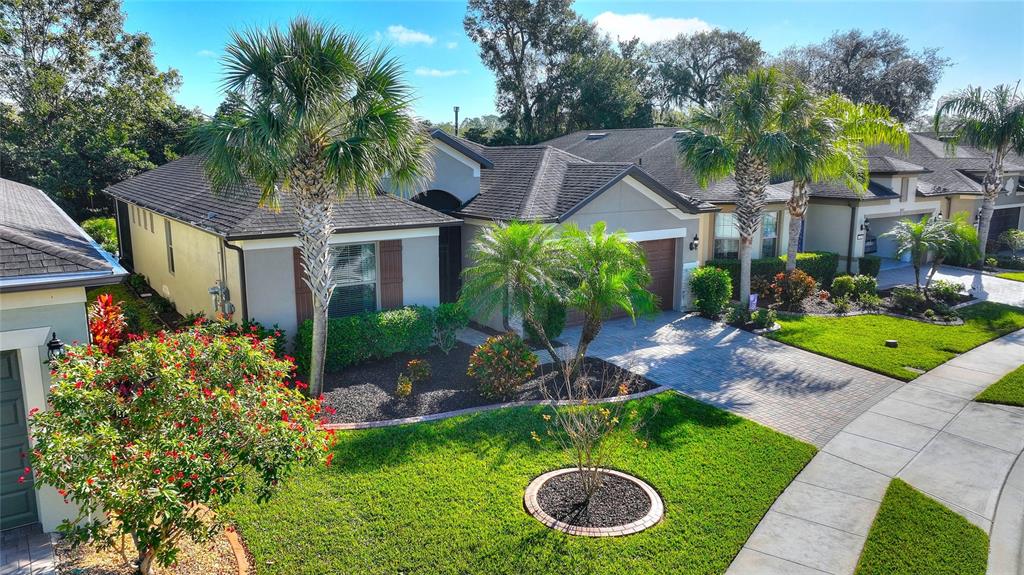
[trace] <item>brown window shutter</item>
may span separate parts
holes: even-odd
[[[301,251],[297,248],[293,248],[293,261],[297,324],[300,326],[304,321],[313,317],[313,306],[311,290],[303,279],[304,273],[301,262]]]
[[[381,305],[383,309],[390,309],[403,307],[402,245],[402,240],[387,240],[379,242],[379,255],[378,259],[381,291]]]

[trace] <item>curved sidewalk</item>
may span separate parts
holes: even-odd
[[[982,390],[1024,362],[1024,329],[962,354],[890,394],[847,425],[829,441],[772,506],[734,560],[726,575],[820,574],[847,575],[853,573],[869,530],[891,477],[899,477],[967,518],[991,535],[990,575],[1013,575],[1018,573],[1024,526],[1016,511],[1024,508],[1024,469],[1020,464],[1009,474],[1024,450],[1024,408],[979,403],[971,400]]]

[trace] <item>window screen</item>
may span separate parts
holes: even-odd
[[[353,244],[331,247],[331,254],[334,267],[332,276],[334,289],[328,308],[329,317],[341,317],[377,310],[377,287],[376,246],[372,243],[365,244]]]
[[[778,230],[779,212],[769,212],[762,215],[762,237],[761,258],[775,257],[778,253]]]
[[[740,237],[738,230],[735,224],[735,216],[731,213],[718,213],[715,217],[714,252],[714,258],[737,258],[739,249]]]
[[[170,220],[165,219],[164,222],[165,235],[167,250],[167,255],[168,269],[169,273],[174,274],[175,270],[173,244]]]

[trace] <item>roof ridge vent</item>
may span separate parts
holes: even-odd
[[[588,133],[585,139],[588,140],[598,140],[603,138],[607,136],[607,132],[592,132]]]

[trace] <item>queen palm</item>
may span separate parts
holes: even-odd
[[[944,121],[951,136],[946,140],[948,149],[955,153],[957,144],[963,143],[983,149],[990,154],[989,165],[982,182],[983,196],[978,228],[980,242],[979,267],[983,265],[986,255],[986,245],[997,196],[1003,185],[1003,168],[1006,155],[1012,151],[1019,155],[1024,155],[1024,99],[1018,93],[1019,81],[1017,86],[999,85],[984,93],[981,88],[970,87],[944,100],[936,112],[934,122],[936,133]]]
[[[795,146],[784,170],[792,179],[792,193],[787,205],[790,216],[786,268],[788,272],[795,269],[800,234],[809,202],[808,186],[812,183],[839,181],[858,194],[863,193],[869,182],[865,146],[884,143],[903,151],[909,144],[909,137],[903,125],[892,117],[884,107],[871,104],[856,104],[839,95],[818,97],[797,86],[784,112],[788,119],[784,122],[793,126],[791,133]]]
[[[429,140],[411,113],[411,88],[402,81],[402,69],[386,51],[370,51],[360,39],[323,24],[298,17],[286,29],[254,30],[234,34],[226,49],[224,87],[237,104],[234,114],[220,116],[200,126],[193,135],[194,150],[204,158],[205,170],[214,189],[219,192],[251,181],[261,190],[261,205],[280,210],[280,197],[287,194],[298,221],[301,263],[313,300],[312,358],[309,379],[311,395],[318,395],[322,388],[328,307],[333,292],[332,267],[328,242],[334,230],[333,214],[337,201],[351,194],[376,194],[385,176],[394,190],[408,190],[429,173],[428,152]]]
[[[702,186],[731,175],[735,178],[738,191],[735,210],[736,226],[740,235],[740,302],[749,306],[752,241],[760,226],[770,177],[773,172],[782,169],[792,153],[794,146],[790,133],[794,127],[790,123],[799,115],[790,111],[796,106],[791,100],[801,96],[794,91],[795,82],[787,80],[776,68],[754,70],[744,75],[734,76],[727,81],[720,101],[714,107],[697,109],[685,120],[678,146],[682,159]]]

